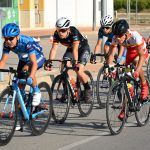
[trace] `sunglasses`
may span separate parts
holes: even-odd
[[[69,29],[58,29],[58,32],[64,33]]]
[[[9,41],[7,40],[11,41],[16,37],[4,37],[5,41]]]
[[[102,27],[102,29],[110,29],[110,27]]]

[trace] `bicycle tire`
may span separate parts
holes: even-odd
[[[150,83],[150,58],[149,58],[147,66],[147,77]]]
[[[150,104],[148,103],[144,104],[142,104],[140,108],[140,110],[135,112],[135,116],[137,123],[138,126],[141,127],[146,125],[149,121],[150,108]],[[148,98],[150,101],[150,83],[149,86],[149,94]],[[138,87],[139,89],[141,88],[139,87]],[[147,81],[149,84],[148,80]],[[139,93],[138,95],[140,95]]]
[[[93,97],[91,102],[90,103],[86,103],[83,101],[79,100],[78,107],[80,114],[82,117],[86,117],[92,112],[94,101],[94,83],[93,78],[90,72],[88,71],[84,71],[86,75],[87,75],[89,80],[88,81],[90,86],[92,90],[92,97]],[[80,99],[83,99],[81,97],[83,96],[80,96]],[[82,89],[80,86],[80,91]],[[80,93],[83,91],[78,92]]]
[[[55,122],[56,123],[60,124],[64,123],[68,115],[70,107],[71,101],[71,96],[67,80],[65,82],[61,75],[59,75],[55,77],[53,82],[52,85],[52,91],[53,107],[53,114],[52,116]]]
[[[49,83],[44,82],[40,82],[38,85],[39,88],[41,93],[41,102],[39,106],[37,106],[38,111],[44,110],[42,111],[45,111],[41,113],[41,114],[34,118],[30,118],[32,119],[29,121],[30,128],[32,132],[32,136],[33,135],[37,136],[43,134],[47,128],[50,122],[52,115],[52,97],[51,90],[48,84]]]
[[[100,68],[100,69],[98,73],[96,85],[96,90],[97,102],[100,108],[102,109],[106,107],[106,102],[109,90],[109,81],[108,77],[105,77],[104,72],[104,67]]]
[[[0,146],[3,146],[9,143],[12,138],[14,134],[17,122],[18,112],[18,104],[17,100],[15,100],[14,109],[12,116],[11,118],[10,115],[10,110],[12,105],[11,101],[12,103],[12,91],[10,87],[5,88],[1,93],[0,96]],[[5,111],[6,110],[5,114],[3,114],[2,109],[3,109],[6,102],[6,98],[8,101]],[[10,120],[10,124],[9,122]]]
[[[108,127],[110,131],[110,132],[112,135],[116,135],[120,133],[122,130],[124,126],[126,120],[127,108],[127,104],[126,100],[125,91],[123,85],[120,84],[120,81],[115,81],[113,85],[110,87],[106,103],[106,116]],[[121,121],[118,117],[123,107],[124,107],[124,110],[125,116]],[[122,93],[121,94],[121,96],[119,96],[118,92]],[[114,99],[113,97],[114,95]]]

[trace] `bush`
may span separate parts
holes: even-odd
[[[150,7],[150,0],[137,0],[138,4],[137,2],[138,6],[137,4],[138,8],[138,11],[140,11],[144,9],[149,9]],[[127,9],[127,0],[114,0],[114,8],[115,10],[122,9],[122,8]],[[131,4],[130,3],[130,8],[135,10],[136,8],[136,0],[130,0]]]

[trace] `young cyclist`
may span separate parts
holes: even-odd
[[[134,76],[135,78],[140,77],[141,83],[141,93],[140,98],[141,96],[141,102],[147,101],[148,96],[149,92],[148,84],[146,81],[142,67],[144,63],[148,57],[148,52],[146,48],[146,43],[143,37],[136,31],[130,30],[127,21],[123,19],[121,19],[113,24],[112,29],[112,31],[114,35],[112,41],[110,54],[108,60],[108,64],[112,64],[114,58],[115,50],[116,52],[116,47],[118,44],[123,46],[127,48],[126,63],[127,65],[131,63],[134,63],[136,67],[136,69],[134,73]],[[124,112],[122,111],[118,117],[121,118],[125,117],[124,116]]]
[[[58,44],[60,43],[65,46],[67,47],[67,49],[63,57],[63,59],[69,59],[74,60],[76,66],[80,68],[78,69],[80,70],[76,71],[77,75],[83,84],[85,89],[85,101],[88,102],[91,100],[91,91],[90,86],[88,83],[87,77],[85,73],[84,74],[84,69],[89,57],[90,53],[90,48],[88,44],[88,42],[74,26],[70,26],[70,20],[64,17],[62,17],[56,21],[56,30],[54,33],[53,38],[53,42],[51,50],[50,49],[49,60],[45,65],[45,69],[48,70],[50,70],[49,64],[51,64],[51,59],[52,61],[55,57],[56,51],[58,48]]]
[[[3,53],[2,57],[0,61],[0,67],[1,69],[4,68],[10,52],[11,51],[17,54],[19,59],[18,68],[17,66],[18,76],[19,78],[23,78],[23,71],[29,71],[30,73],[27,79],[27,83],[34,86],[33,87],[34,92],[32,104],[33,106],[37,106],[40,104],[41,94],[39,89],[37,85],[36,76],[35,78],[36,71],[40,68],[41,68],[45,61],[45,58],[42,51],[42,48],[34,38],[28,36],[22,35],[20,35],[20,30],[18,25],[14,23],[9,23],[5,25],[2,30],[2,35],[4,39]],[[22,85],[19,85],[22,94],[24,94],[24,88],[26,88]]]
[[[98,32],[98,38],[97,43],[94,49],[94,54],[95,54],[98,53],[101,48],[102,42],[104,36],[107,37],[107,41],[105,42],[104,49],[104,53],[107,54],[108,54],[110,47],[110,43],[111,45],[113,35],[112,30],[112,28],[111,30],[113,24],[113,20],[112,16],[108,15],[107,15],[103,17],[100,21],[101,26]],[[90,61],[94,63],[96,60],[96,59],[95,55],[92,56]]]

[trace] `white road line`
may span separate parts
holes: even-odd
[[[92,141],[96,139],[100,138],[100,136],[109,134],[105,132],[102,133],[100,133],[95,136],[90,137],[80,141],[67,145],[63,147],[56,149],[59,150],[69,150],[75,147],[89,142],[90,141]]]

